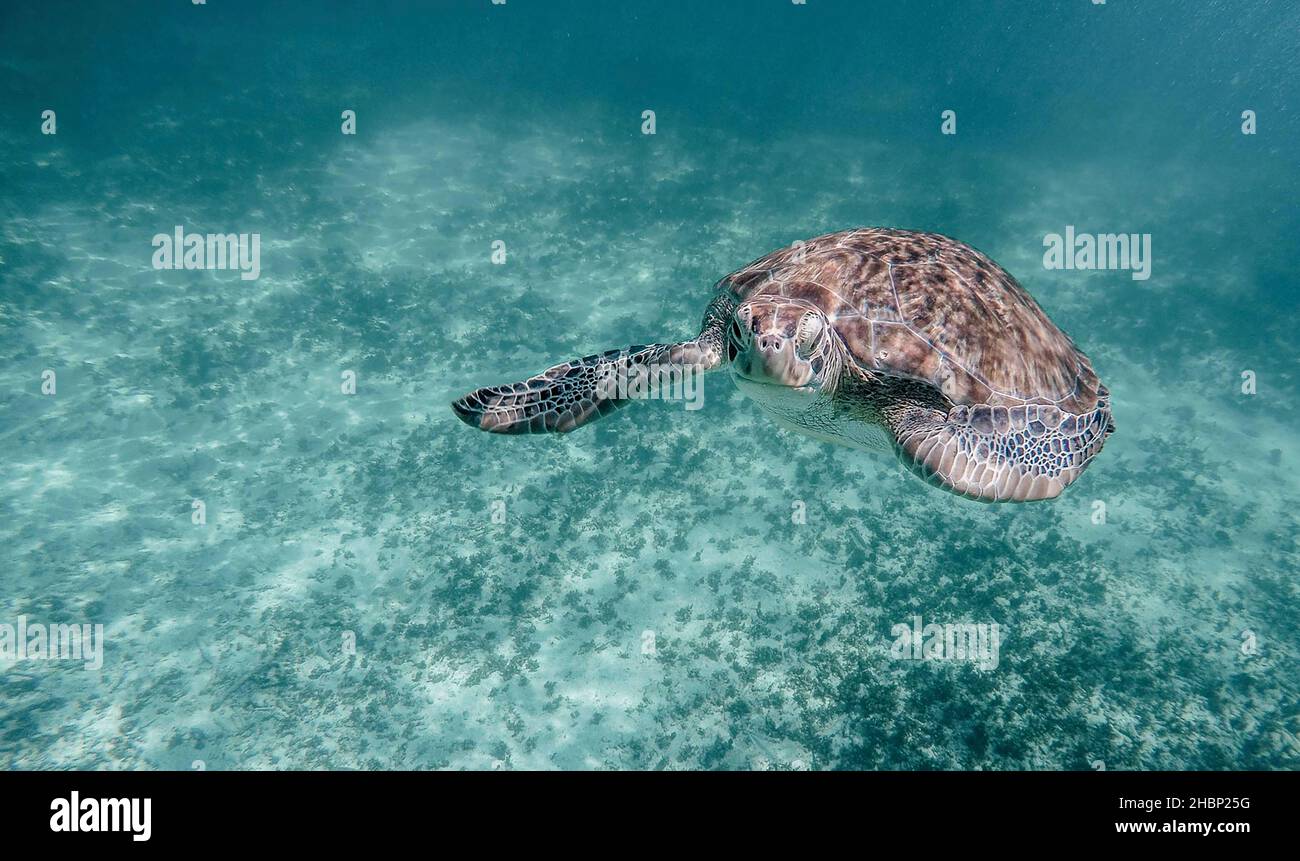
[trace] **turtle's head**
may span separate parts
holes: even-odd
[[[831,324],[820,309],[805,301],[777,296],[757,296],[742,303],[735,310],[728,332],[728,356],[733,374],[744,389],[753,384],[815,390],[834,385],[839,372],[839,352]]]

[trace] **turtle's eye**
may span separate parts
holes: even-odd
[[[727,353],[728,361],[734,361],[739,352],[743,347],[744,343],[742,330],[737,320],[733,318],[728,330],[727,345]]]
[[[733,318],[729,332],[730,340],[734,343],[737,348],[742,348],[745,342],[744,334],[738,322]]]
[[[820,314],[809,312],[801,319],[797,331],[796,345],[799,350],[806,353],[814,346],[823,329],[823,320]]]

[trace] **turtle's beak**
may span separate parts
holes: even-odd
[[[753,337],[743,351],[739,352],[732,364],[732,369],[735,374],[752,382],[789,387],[802,387],[815,382],[815,372],[810,362],[798,354],[793,339],[783,337],[777,334],[767,333]]]

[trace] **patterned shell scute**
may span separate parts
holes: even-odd
[[[824,311],[863,368],[929,382],[956,404],[1053,404],[1075,415],[1092,410],[1097,404],[1099,383],[1090,363],[1012,276],[979,251],[959,241],[936,234],[877,228],[834,233],[781,249],[720,280],[718,287],[732,290],[741,300],[759,294],[777,294],[806,300]]]

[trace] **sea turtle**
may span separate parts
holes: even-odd
[[[478,389],[451,404],[462,421],[485,431],[508,433],[568,432],[632,401],[634,392],[608,385],[612,379],[664,369],[692,372],[727,366],[737,387],[783,426],[828,441],[869,449],[894,450],[905,465],[935,485],[967,497],[990,502],[1053,499],[1082,473],[1113,430],[1108,390],[1101,384],[1089,360],[1009,274],[978,250],[944,235],[871,227],[833,233],[772,252],[717,282],[698,337],[682,343],[630,347],[563,363],[522,382]]]

